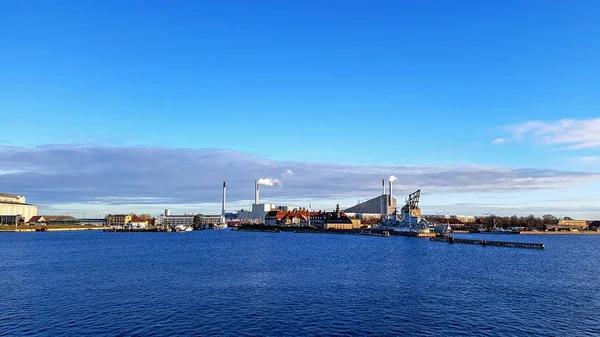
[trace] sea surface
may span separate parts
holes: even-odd
[[[442,243],[417,238],[344,235],[276,233],[253,233],[222,230],[182,233],[105,233],[98,231],[26,233],[0,233],[0,336],[70,336],[93,335],[124,336],[304,336],[396,336],[600,336],[600,235],[460,235],[466,237],[545,243],[545,251]]]

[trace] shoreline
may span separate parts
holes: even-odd
[[[46,231],[71,231],[94,230],[102,230],[108,228],[103,226],[82,226],[60,227],[50,227],[46,226]],[[16,229],[11,226],[0,226],[0,233],[5,232],[37,232],[36,227],[25,226],[21,226]],[[41,232],[43,231],[38,231]]]
[[[520,234],[525,235],[577,235],[600,235],[600,231],[521,231]]]
[[[518,233],[505,233],[511,235],[515,234],[519,235],[600,235],[600,231],[592,231],[589,230],[585,231],[521,231]],[[491,234],[493,233],[485,232],[480,233],[476,232],[471,232],[462,230],[453,231],[453,234]],[[492,234],[495,235],[497,234]]]

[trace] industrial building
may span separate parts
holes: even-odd
[[[345,214],[351,217],[360,219],[377,218],[393,214],[395,211],[397,206],[396,201],[392,194],[393,182],[389,180],[389,193],[386,194],[385,187],[385,180],[382,180],[382,194],[379,196],[344,210]]]
[[[25,224],[25,219],[20,215],[0,215],[0,225],[21,225]]]
[[[14,225],[15,217],[13,216],[20,216],[19,219],[23,219],[26,221],[33,217],[37,215],[37,208],[35,205],[27,204],[26,201],[26,197],[8,193],[0,193],[0,224],[10,224]],[[9,216],[5,218],[1,216]]]
[[[251,209],[249,211],[243,210],[243,209],[236,213],[236,217],[240,222],[253,223],[264,223],[266,217],[269,212],[276,211],[286,211],[290,208],[287,206],[276,206],[271,203],[260,203],[260,184],[258,179],[255,183],[255,202],[251,205]]]

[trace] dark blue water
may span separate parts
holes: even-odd
[[[277,233],[251,233],[217,230],[186,233],[105,233],[96,231],[29,233],[0,233],[0,335],[148,335],[257,336],[344,335],[482,336],[515,335],[594,336],[600,334],[600,236],[546,236],[488,235],[488,239],[505,239],[546,243],[545,251],[429,242],[425,239],[398,237],[383,238],[362,236]]]

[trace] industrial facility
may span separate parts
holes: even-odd
[[[393,196],[393,181],[396,180],[392,175],[389,180],[389,190],[386,195],[385,183],[385,179],[382,179],[382,194],[379,196],[344,210],[346,215],[360,219],[378,219],[393,214],[397,208],[396,200]]]
[[[260,203],[260,185],[269,186],[273,186],[274,183],[278,183],[278,181],[266,178],[255,180],[254,198],[254,202],[251,206],[251,209],[248,211],[244,210],[240,210],[237,214],[237,220],[242,222],[257,223],[263,223],[268,213],[272,211],[287,211],[289,207],[283,206],[276,206],[271,203]]]
[[[9,193],[0,193],[0,225],[14,225],[20,222],[26,222],[33,217],[37,215],[38,210],[35,205],[27,204],[25,197]]]

